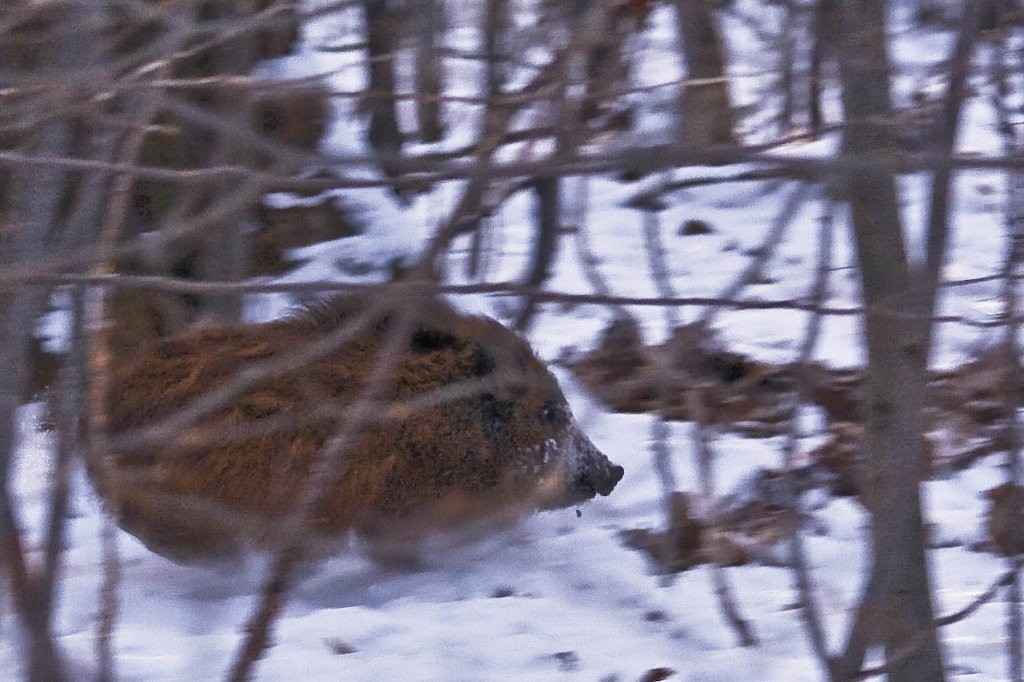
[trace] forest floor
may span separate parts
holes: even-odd
[[[643,542],[666,530],[664,486],[651,453],[655,425],[649,379],[636,368],[613,380],[602,373],[603,333],[620,314],[604,305],[545,303],[528,336],[540,355],[551,363],[582,426],[597,446],[627,470],[613,494],[573,509],[539,512],[513,528],[482,537],[444,537],[425,547],[416,570],[380,565],[354,551],[307,567],[287,604],[258,676],[260,680],[317,679],[478,682],[575,680],[804,681],[823,679],[796,611],[793,577],[773,536],[737,521],[729,579],[759,644],[743,648],[722,618],[705,563],[696,554],[687,566],[667,565]],[[961,320],[939,325],[934,362],[929,478],[923,484],[936,598],[941,615],[957,610],[983,592],[1006,568],[987,540],[985,492],[1006,480],[997,427],[1004,414],[986,359],[999,342],[1000,282],[989,280],[944,288],[939,312]],[[625,310],[636,323],[630,347],[648,359],[675,358],[706,381],[717,493],[728,497],[728,510],[763,501],[758,484],[780,469],[791,413],[779,409],[797,381],[794,363],[809,315],[801,310],[631,306]],[[812,287],[822,220],[835,219],[827,307],[854,310],[859,304],[858,281],[842,211],[793,180],[717,183],[673,192],[656,228],[674,296],[719,297],[756,261],[764,264],[731,298],[768,301],[806,299]],[[230,662],[261,585],[262,563],[220,570],[179,566],[153,554],[126,533],[118,535],[124,563],[114,649],[122,680],[194,680],[219,678]],[[836,416],[856,401],[856,369],[864,360],[857,316],[826,315],[813,359],[819,398],[797,408],[797,460],[826,474],[808,479],[806,542],[811,570],[833,651],[840,648],[865,568],[867,514],[858,500],[845,441],[857,423]],[[612,177],[567,180],[568,195],[586,199],[585,229],[565,234],[548,289],[570,293],[588,292],[596,270],[616,296],[652,297],[660,294],[648,266],[651,241],[644,237],[644,217],[629,201],[666,178],[624,183]],[[458,194],[443,188],[402,210],[384,190],[337,194],[365,227],[362,233],[296,252],[297,268],[281,280],[379,281],[392,258],[414,253]],[[83,672],[92,665],[98,594],[102,577],[100,504],[82,476],[76,478],[55,630],[61,647]],[[1003,219],[1004,179],[999,173],[975,171],[958,175],[947,281],[985,278],[998,272],[1005,252]],[[951,679],[980,682],[1005,679],[1005,604],[997,600],[942,631]],[[38,550],[52,452],[51,436],[38,428],[40,405],[26,406],[15,484],[29,549]],[[484,276],[497,282],[520,276],[530,255],[530,197],[517,194],[489,224]],[[694,495],[699,490],[690,419],[683,401],[669,402],[666,438],[678,490]],[[948,34],[900,34],[894,53],[905,76],[894,81],[902,100],[931,81],[909,65],[934,62],[948,47]],[[909,249],[919,254],[929,182],[924,174],[899,178]],[[997,137],[986,101],[981,95],[969,101],[962,150],[997,152]],[[456,306],[509,320],[517,304],[513,297],[454,296]],[[15,679],[16,645],[5,608],[0,623],[0,677]],[[247,302],[252,320],[271,319],[296,302],[283,296],[252,296]],[[283,74],[315,72],[325,65],[322,53],[306,53],[274,65]],[[453,282],[464,282],[469,240],[456,243],[448,262]],[[672,333],[706,315],[715,337],[706,343]],[[747,168],[687,168],[671,178],[732,177]],[[341,124],[324,146],[338,154],[352,151],[352,127]],[[831,154],[836,139],[787,146],[780,153]],[[638,138],[664,126],[664,114],[653,107],[639,118]],[[657,60],[669,19],[657,16],[646,58]],[[732,26],[738,72],[757,61],[744,51],[740,26]],[[741,105],[764,95],[751,83],[737,89]],[[710,227],[706,234],[688,234],[688,220]],[[350,90],[353,77],[341,70],[338,85]]]

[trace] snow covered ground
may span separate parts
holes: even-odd
[[[655,667],[673,670],[672,681],[821,680],[795,609],[791,576],[785,569],[757,566],[729,569],[741,608],[761,642],[743,649],[722,621],[705,567],[667,578],[656,575],[642,555],[623,546],[621,530],[662,525],[661,490],[649,450],[651,417],[609,413],[588,396],[568,371],[555,367],[574,411],[595,444],[627,470],[615,493],[579,508],[538,513],[516,527],[467,542],[427,547],[417,570],[381,566],[355,552],[307,567],[278,624],[272,647],[258,669],[259,679],[456,682],[583,680],[605,682],[638,680]],[[263,572],[260,562],[227,570],[179,566],[147,551],[132,536],[120,534],[124,565],[115,648],[118,672],[124,680],[200,680],[221,678],[240,639],[239,628],[251,612]],[[737,278],[797,185],[761,183],[717,185],[678,193],[659,219],[676,294],[714,296]],[[991,456],[957,475],[926,483],[927,515],[941,546],[930,553],[940,614],[957,610],[981,592],[1003,569],[1000,559],[965,548],[983,535],[981,491],[1002,481],[1000,462]],[[339,278],[334,262],[360,260],[377,265],[414,250],[458,193],[447,188],[401,212],[383,190],[344,197],[366,211],[367,234],[308,249],[309,264],[289,279]],[[91,666],[101,562],[99,549],[100,507],[86,481],[77,477],[55,633],[67,655],[85,671]],[[815,513],[825,530],[807,538],[810,561],[833,647],[840,647],[865,561],[865,512],[856,502],[843,498]],[[590,200],[585,227],[600,270],[617,295],[655,295],[646,262],[640,213],[623,205],[640,187],[594,177],[586,187]],[[994,274],[1003,256],[1002,177],[976,171],[958,177],[949,279]],[[819,220],[828,210],[820,198],[802,204],[768,268],[766,282],[746,288],[742,296],[778,300],[802,296],[810,290]],[[1003,605],[997,602],[943,631],[952,679],[980,682],[1005,678]],[[793,360],[806,316],[795,311],[720,311],[716,325],[731,348],[768,361]],[[24,441],[18,452],[15,486],[29,546],[37,547],[51,452],[49,436],[35,428],[39,406],[24,409]],[[601,306],[546,306],[529,337],[541,356],[551,361],[592,346],[611,313]],[[488,277],[497,280],[522,274],[529,246],[528,197],[517,197],[493,222]],[[756,467],[780,463],[781,439],[750,440],[723,432],[716,436],[718,488],[726,492]],[[855,317],[828,317],[817,356],[835,366],[854,366],[863,360]],[[935,365],[956,366],[997,336],[997,331],[943,324]],[[849,239],[839,212],[829,305],[857,306],[857,284]],[[990,320],[999,310],[997,283],[950,289],[941,309],[974,320]],[[896,56],[900,64],[933,63],[948,49],[948,36],[901,35]],[[996,137],[985,99],[970,104],[963,148],[996,152]],[[571,238],[565,239],[549,288],[572,293],[589,291]],[[901,179],[908,239],[918,242],[929,179],[912,175]],[[681,489],[697,488],[687,423],[672,423],[669,437]],[[9,609],[0,612],[0,679],[19,679],[19,664]],[[508,319],[509,299],[459,296],[455,304]],[[635,307],[650,341],[666,334],[664,310],[654,307]],[[252,318],[270,318],[288,303],[283,297],[252,297]],[[710,222],[713,235],[678,237],[675,227],[690,218]],[[340,153],[355,137],[350,127],[333,134],[324,147]],[[456,282],[467,244],[457,243],[449,262]],[[740,169],[690,169],[672,177],[732,174]],[[299,71],[316,68],[309,54],[277,67]],[[784,151],[827,154],[834,139]],[[664,38],[671,22],[662,15],[651,43]],[[802,442],[805,450],[819,442],[820,434],[808,432]],[[739,88],[740,103],[757,96],[756,88]],[[692,320],[701,310],[680,310],[680,321]],[[742,72],[757,56],[752,54],[733,67]],[[353,75],[337,77],[351,87]]]

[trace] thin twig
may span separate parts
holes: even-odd
[[[793,221],[806,198],[818,186],[811,183],[800,183],[786,201],[759,247],[756,248],[753,258],[740,275],[719,294],[718,299],[734,299],[749,285],[758,283],[764,276],[765,268],[784,238],[785,231]],[[710,325],[721,308],[716,306],[709,306],[701,316],[699,321],[705,325]]]
[[[934,622],[936,627],[944,627],[963,620],[994,599],[1002,587],[1011,586],[1024,561],[1024,558],[1018,557],[1011,560],[1011,569],[1003,573],[985,590],[962,608],[948,615],[936,618]],[[884,663],[875,667],[863,669],[853,676],[852,680],[857,681],[886,674],[896,668],[928,642],[930,635],[927,631],[920,631],[914,636],[910,637],[900,650],[888,656]]]
[[[279,414],[237,424],[214,423],[192,427],[173,438],[169,435],[159,438],[163,431],[145,433],[145,442],[150,445],[161,444],[160,458],[186,457],[198,451],[292,431],[301,427],[309,429],[312,425],[336,422],[339,409],[337,399],[326,398],[318,404],[299,414]],[[444,385],[411,398],[389,401],[380,405],[377,413],[370,420],[370,424],[376,426],[388,426],[400,424],[419,412],[454,402],[477,397],[496,388],[492,378],[473,378]],[[136,457],[146,459],[152,455],[149,449],[124,454],[126,460]],[[129,474],[119,472],[119,480],[124,481]],[[118,449],[116,440],[113,448]]]
[[[0,534],[0,567],[5,569],[9,578],[11,600],[24,628],[28,635],[28,658],[25,662],[26,677],[33,682],[46,682],[64,679],[59,652],[50,631],[48,615],[38,608],[35,593],[35,584],[29,572],[25,549],[19,533],[7,531]],[[17,522],[9,495],[3,494],[0,498],[0,528],[17,529]]]
[[[380,311],[376,306],[368,306],[367,310],[330,333],[290,352],[274,356],[266,360],[251,364],[234,375],[231,380],[204,394],[163,418],[144,427],[124,431],[107,440],[108,452],[130,451],[170,438],[217,411],[260,382],[274,376],[294,371],[329,355],[361,333]]]
[[[402,169],[410,177],[391,179],[347,177],[309,178],[286,176],[236,165],[181,170],[125,162],[121,163],[6,150],[0,150],[0,167],[57,168],[73,173],[94,172],[110,175],[130,173],[139,178],[171,183],[198,185],[216,182],[229,186],[242,180],[250,180],[265,185],[268,191],[318,191],[432,184],[453,180],[490,180],[504,178],[608,174],[630,168],[639,173],[652,173],[680,167],[750,163],[786,171],[789,178],[803,180],[825,180],[843,175],[879,171],[907,173],[925,169],[946,168],[960,170],[1003,170],[1024,167],[1024,160],[1012,156],[959,153],[946,156],[932,152],[892,152],[883,158],[849,155],[832,157],[778,153],[773,149],[789,141],[764,145],[696,147],[678,143],[664,143],[605,149],[562,161],[549,158],[526,159],[503,163],[469,160],[439,164],[432,158],[403,160]],[[362,155],[335,155],[322,153],[315,156],[316,165],[336,167],[369,166],[381,158]]]
[[[674,288],[671,283],[671,276],[665,254],[665,250],[661,240],[660,213],[652,207],[643,211],[642,227],[644,248],[652,278],[658,295],[666,299],[674,297]],[[667,329],[671,331],[678,325],[676,306],[667,306],[664,311]]]
[[[1024,258],[1024,174],[1014,171],[1007,176],[1007,197],[1004,217],[1007,235],[1007,251],[1002,272],[1004,279],[1002,296],[1004,304],[1006,327],[1003,341],[1005,366],[1004,382],[1008,424],[1005,432],[1007,440],[1006,456],[1008,483],[1017,491],[1021,481],[1020,460],[1022,446],[1019,416],[1019,389],[1023,381],[1018,343],[1019,324],[1016,318],[1018,299],[1016,275]],[[1008,577],[1007,603],[1008,677],[1014,682],[1024,680],[1024,650],[1020,577],[1020,557],[1008,559],[1010,566]],[[1004,150],[1008,154],[1020,155],[1022,150],[1008,106],[1010,94],[1009,77],[1005,70],[1008,53],[1004,37],[993,48],[992,60],[993,80],[997,84],[994,105]],[[1012,525],[1010,547],[1020,547],[1023,532],[1017,523]],[[1010,500],[1017,500],[1016,495],[1011,495]]]
[[[927,364],[937,325],[926,320],[937,310],[939,284],[942,268],[946,262],[949,239],[949,221],[953,169],[947,162],[935,166],[928,203],[927,228],[925,235],[925,262],[922,267],[911,268],[911,280],[917,304],[911,307],[925,318],[919,323],[920,347],[919,357]],[[956,42],[951,56],[947,87],[943,102],[942,113],[934,126],[935,153],[949,159],[954,153],[964,101],[968,95],[968,78],[970,74],[978,21],[975,2],[968,2],[963,5]]]
[[[574,198],[570,207],[568,219],[573,228],[574,242],[582,272],[593,291],[600,295],[611,295],[611,289],[606,278],[602,274],[598,266],[600,262],[590,245],[589,236],[590,226],[587,221],[590,199],[590,179],[585,177],[575,178],[576,190],[568,193]],[[624,315],[626,310],[621,306],[614,306],[617,314]]]
[[[962,608],[950,614],[936,618],[936,626],[943,627],[956,623],[970,616],[980,608],[994,599],[1002,587],[1012,586],[1016,575],[1024,562],[1021,558],[1017,557],[1009,561],[1011,568],[995,579],[989,587]]]
[[[71,347],[59,380],[60,389],[57,393],[57,441],[45,544],[43,568],[37,595],[46,613],[50,613],[59,571],[59,560],[64,547],[66,519],[70,492],[70,477],[72,460],[77,440],[78,415],[82,405],[85,363],[83,325],[83,291],[72,291],[71,327],[70,331]]]
[[[284,522],[281,543],[272,560],[270,576],[263,589],[257,608],[245,626],[246,637],[238,651],[226,678],[231,682],[243,682],[250,679],[256,663],[269,645],[273,624],[283,608],[294,570],[300,564],[305,552],[305,528],[315,509],[330,488],[344,473],[347,467],[345,457],[355,445],[375,414],[396,370],[404,357],[409,333],[415,321],[417,299],[406,292],[396,292],[389,299],[393,307],[398,300],[405,300],[396,320],[376,358],[357,400],[341,412],[336,433],[325,443],[305,480],[293,507],[289,510]]]
[[[37,590],[39,577],[34,575],[21,541],[16,509],[11,494],[10,478],[18,427],[16,416],[24,384],[29,347],[34,321],[45,304],[47,290],[15,289],[0,297],[3,323],[0,327],[0,526],[0,548],[10,580],[15,609],[28,637],[24,649],[26,679],[58,682],[67,676],[51,629],[52,613],[51,589]],[[16,228],[3,235],[0,260],[4,270],[36,262],[46,254],[47,241],[60,214],[68,177],[60,168],[52,167],[40,172],[18,167],[6,181],[6,207]],[[88,22],[96,13],[93,8],[74,4],[54,24],[53,31],[68,31],[64,39],[41,46],[39,67],[64,74],[82,66],[91,67],[99,62],[94,39],[81,31],[70,30]],[[73,133],[68,106],[78,98],[78,93],[62,90],[53,94],[55,116],[40,126],[38,133],[23,147],[47,156],[59,157],[67,154],[73,146]],[[58,508],[61,502],[59,493],[53,501]]]
[[[782,181],[795,179],[793,173],[771,168],[765,168],[738,172],[732,175],[722,175],[691,177],[665,182],[636,194],[622,203],[628,206],[643,206],[666,200],[666,194],[701,187],[749,182]]]
[[[686,402],[688,411],[693,417],[691,434],[697,465],[702,497],[709,501],[714,497],[714,452],[707,429],[708,419],[704,403],[704,392],[698,383],[690,383],[691,387],[686,392]],[[716,560],[709,562],[709,569],[714,591],[725,620],[734,630],[741,645],[745,647],[756,645],[759,641],[750,623],[740,612],[724,567]],[[710,518],[706,527],[706,533],[713,534],[717,519]]]
[[[110,461],[112,454],[108,447],[110,376],[112,366],[110,328],[105,324],[106,312],[105,290],[99,289],[76,310],[81,318],[80,334],[88,330],[93,332],[86,359],[89,377],[87,408],[85,412],[86,460],[101,479],[110,477],[113,468]],[[98,666],[97,679],[101,682],[113,681],[116,676],[113,650],[119,603],[118,598],[121,571],[115,526],[111,518],[120,518],[120,510],[112,495],[106,502],[108,515],[104,519],[100,537],[103,560],[103,578],[98,596],[100,608],[97,618],[95,646]],[[123,232],[130,202],[130,194],[137,178],[128,173],[114,177],[99,229],[97,250],[98,260],[91,265],[90,276],[108,276],[114,274],[113,252]],[[148,124],[156,117],[160,101],[159,91],[149,91],[128,98],[129,108],[134,111],[136,124],[123,139],[118,154],[118,161],[129,163],[139,157]],[[166,70],[165,66],[155,73],[160,76]]]
[[[110,515],[104,515],[101,528],[100,538],[102,557],[102,580],[99,593],[99,602],[100,606],[97,618],[95,645],[97,664],[97,682],[113,682],[116,678],[116,670],[114,662],[114,635],[119,609],[119,599],[118,590],[121,579],[121,562],[117,539],[118,530]]]
[[[708,419],[703,402],[703,392],[692,377],[680,377],[689,388],[686,392],[687,407],[693,418],[691,434],[700,482],[701,494],[705,501],[713,500],[714,493],[713,464],[714,455],[707,432]],[[753,646],[758,641],[749,622],[742,615],[737,605],[731,585],[723,567],[713,560],[708,564],[714,591],[726,622],[733,628],[742,646]],[[653,207],[644,214],[644,240],[649,270],[660,295],[668,299],[674,295],[669,272],[660,238],[657,210]],[[652,426],[652,438],[656,467],[662,479],[662,491],[673,492],[675,488],[675,478],[671,468],[670,451],[666,442],[669,427],[665,424],[664,407],[667,396],[667,383],[663,380],[658,388],[662,407]],[[677,324],[675,308],[666,308],[666,323],[671,331]],[[713,534],[715,521],[712,517],[707,524],[707,535]],[[665,504],[667,510],[671,510],[671,502],[666,495]],[[668,370],[661,373],[667,377]],[[682,373],[681,368],[673,368]]]
[[[448,219],[434,234],[419,264],[430,272],[435,272],[437,258],[446,250],[451,241],[461,234],[475,229],[479,217],[487,183],[490,179],[486,171],[494,165],[493,156],[504,143],[510,121],[522,106],[513,104],[514,100],[490,98],[484,116],[484,129],[474,148],[475,165],[484,172],[466,177],[470,180],[458,204]],[[518,91],[517,95],[539,96],[546,91],[561,68],[563,58],[556,58],[535,76],[528,84]]]
[[[664,367],[658,374],[659,380],[657,384],[658,406],[650,427],[650,445],[655,471],[661,484],[662,500],[668,531],[664,536],[666,556],[671,563],[677,558],[672,525],[674,521],[673,506],[673,497],[678,487],[672,460],[672,449],[668,442],[670,427],[665,413],[669,402],[671,368]],[[660,239],[659,213],[654,205],[643,210],[643,243],[649,272],[659,296],[674,297],[674,290],[665,260],[665,251]],[[666,328],[670,331],[677,326],[676,307],[665,307]],[[657,361],[665,362],[664,356]]]
[[[793,570],[793,576],[800,606],[800,614],[814,653],[826,675],[830,675],[832,669],[831,656],[828,650],[828,640],[808,564],[801,531],[803,515],[800,507],[794,471],[797,442],[799,431],[799,407],[808,398],[811,382],[810,365],[820,332],[822,316],[812,312],[809,318],[797,361],[797,383],[790,407],[791,418],[785,444],[783,448],[783,469],[786,504],[792,524],[792,535],[790,541],[790,552]],[[821,219],[818,248],[818,265],[810,297],[815,304],[821,304],[828,296],[828,277],[832,259],[833,225],[832,206],[828,205]]]

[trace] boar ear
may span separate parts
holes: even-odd
[[[472,376],[479,379],[485,379],[490,383],[488,396],[501,402],[515,401],[527,390],[523,373],[514,370],[506,354],[500,349],[496,349],[484,343],[477,343],[471,357],[471,368]]]
[[[493,352],[480,343],[477,343],[474,349],[472,358],[473,366],[472,372],[475,377],[482,378],[494,372],[497,366],[497,362]]]
[[[454,349],[459,343],[457,338],[451,333],[438,328],[421,325],[413,331],[410,341],[410,349],[415,353],[427,353],[449,349]]]

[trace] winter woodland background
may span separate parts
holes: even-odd
[[[644,680],[1023,680],[1020,613],[1020,374],[1018,282],[1024,237],[1021,123],[1024,104],[1024,11],[1015,0],[253,0],[5,0],[0,11],[0,676],[7,679]],[[103,409],[107,369],[156,339],[204,324],[264,321],[331,291],[389,286],[436,288],[463,310],[488,313],[528,337],[559,378],[584,429],[627,473],[612,495],[573,509],[543,512],[487,537],[435,539],[413,569],[377,563],[358,550],[278,575],[274,556],[229,569],[179,566],[151,553],[109,521],[82,472],[86,446],[105,442]]]

